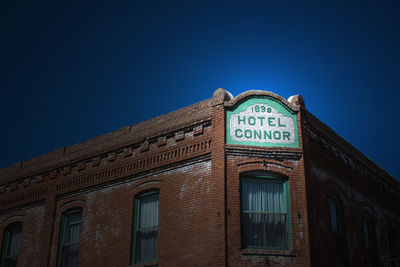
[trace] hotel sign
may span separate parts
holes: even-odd
[[[291,147],[299,148],[299,140],[296,114],[290,109],[279,101],[271,97],[265,96],[266,97],[259,96],[250,99],[242,103],[233,110],[227,112],[226,128],[227,144],[249,145],[260,146]]]

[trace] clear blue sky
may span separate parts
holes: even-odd
[[[286,98],[301,93],[309,110],[344,138],[394,176],[400,178],[399,110],[400,96],[400,6],[396,2],[374,1],[99,1],[2,1],[0,9],[0,99],[1,129],[0,133],[1,167],[89,139],[211,97],[216,88],[223,87],[235,96],[248,89],[259,89],[272,91]]]

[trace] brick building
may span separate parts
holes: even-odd
[[[301,96],[293,96],[287,100],[273,93],[264,91],[248,91],[234,97],[222,89],[216,89],[212,98],[153,119],[29,160],[17,163],[0,171],[0,241],[2,245],[0,266],[259,266],[395,266],[399,264],[400,214],[400,183],[343,139],[308,111]]]

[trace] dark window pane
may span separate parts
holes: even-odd
[[[17,265],[17,257],[8,257],[7,259],[6,257],[5,266],[6,267],[16,267]]]
[[[156,227],[154,230],[150,231],[144,231],[138,232],[137,241],[138,250],[137,259],[138,261],[142,261],[150,259],[156,259],[157,257],[157,238],[158,232]]]
[[[243,224],[245,247],[267,247],[273,249],[287,249],[288,239],[287,218],[287,214],[274,214],[252,213],[243,213]]]
[[[364,227],[366,243],[366,246],[368,250],[368,254],[370,263],[375,266],[379,263],[379,258],[377,244],[377,240],[376,236],[375,225],[371,220],[368,219],[364,221]]]
[[[338,226],[337,209],[336,202],[332,200],[331,202],[330,200],[330,207],[331,225],[331,229],[335,232],[339,232]]]
[[[68,214],[67,219],[67,225],[78,223],[82,222],[81,221],[81,212],[74,212],[76,213]]]
[[[64,246],[63,248],[63,252],[62,267],[72,267],[77,266],[79,244],[73,244],[75,245]]]
[[[330,210],[332,237],[333,255],[336,266],[347,266],[346,247],[345,233],[344,229],[343,214],[343,207],[341,203],[335,199],[331,198],[329,203],[330,207]]]

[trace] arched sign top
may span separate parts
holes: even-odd
[[[225,107],[230,110],[234,109],[238,105],[246,101],[251,98],[260,98],[269,97],[270,99],[278,102],[285,106],[289,109],[294,112],[298,112],[299,110],[299,106],[298,104],[293,102],[294,101],[289,101],[282,97],[274,93],[269,91],[255,90],[249,90],[245,92],[244,92],[233,98],[233,97],[230,93],[226,91],[231,97],[231,99],[230,100],[225,102]],[[289,99],[295,97],[299,97],[302,99],[300,95],[296,95],[289,98]]]
[[[299,141],[297,117],[297,112],[289,107],[287,103],[284,104],[273,96],[265,95],[246,96],[237,102],[233,110],[227,110],[226,115],[226,144],[247,145],[277,147],[286,147],[299,148]]]

